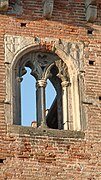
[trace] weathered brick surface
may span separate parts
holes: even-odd
[[[12,12],[12,6],[15,2],[11,0],[9,8],[6,14],[4,11],[0,13],[0,180],[62,180],[62,179],[67,180],[101,180],[101,100],[99,100],[99,96],[101,96],[101,4],[100,0],[97,0],[98,14],[97,19],[95,23],[87,23],[85,19],[85,8],[83,0],[54,0],[54,7],[52,17],[50,20],[45,20],[42,16],[42,0],[36,0],[32,1],[28,0],[22,0],[21,5],[23,9],[23,14],[18,14],[13,10]],[[4,34],[9,35],[14,35],[32,37],[50,37],[63,39],[67,39],[70,41],[82,41],[85,47],[84,50],[84,56],[85,60],[84,64],[85,76],[85,85],[86,97],[92,103],[85,104],[86,108],[86,119],[87,127],[85,131],[85,136],[79,138],[76,136],[70,137],[67,133],[67,137],[61,134],[60,136],[53,133],[44,132],[40,134],[40,133],[31,129],[22,131],[21,129],[17,130],[17,127],[11,129],[7,132],[5,117],[5,111],[4,106],[6,91],[5,79],[4,48]],[[89,60],[95,61],[93,65],[89,65]],[[93,30],[92,34],[88,34],[88,30]],[[21,23],[26,23],[24,27]]]

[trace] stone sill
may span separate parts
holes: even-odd
[[[17,135],[21,136],[28,135],[32,137],[35,136],[47,136],[51,137],[66,138],[71,138],[80,139],[84,139],[85,135],[85,133],[81,131],[77,131],[65,130],[61,130],[46,128],[38,128],[28,127],[16,125],[8,125],[7,128],[7,133],[19,134]]]

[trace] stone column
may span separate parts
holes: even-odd
[[[44,80],[38,80],[36,83],[36,102],[37,106],[36,104],[37,110],[36,109],[37,113],[37,126],[40,127],[38,126],[46,127],[46,112],[45,97],[45,93],[46,81]]]
[[[62,87],[62,100],[63,114],[63,128],[64,130],[68,130],[69,129],[69,125],[68,114],[68,90],[69,82],[68,81],[64,81],[61,83]]]
[[[13,96],[13,103],[14,101],[13,107],[14,105],[13,110],[13,124],[20,125],[21,125],[21,83],[23,79],[22,77],[16,77],[15,81],[16,79],[15,86],[15,90],[16,92],[14,94],[16,93],[16,96]]]

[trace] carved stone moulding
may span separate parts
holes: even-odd
[[[96,0],[85,0],[86,16],[86,18],[87,22],[91,22],[91,23],[95,21],[97,17],[97,7]]]
[[[8,0],[0,0],[0,11],[7,11],[9,4]]]
[[[87,9],[86,14],[86,18],[87,22],[94,22],[96,20],[97,16],[97,7],[92,5],[90,5]]]
[[[86,8],[90,5],[96,5],[96,0],[85,0],[85,4]]]
[[[45,19],[50,19],[52,15],[54,3],[54,0],[43,0],[43,17],[47,18]]]
[[[4,42],[5,40],[5,64],[11,64],[15,55],[15,57],[21,52],[23,52],[27,50],[29,53],[28,49],[34,49],[34,48],[39,50],[39,46],[41,50],[44,46],[44,44],[46,45],[45,47],[47,50],[47,43],[49,48],[49,43],[51,47],[52,46],[50,51],[54,53],[55,51],[59,51],[56,49],[61,49],[61,51],[66,52],[64,53],[68,55],[69,58],[70,56],[76,69],[82,69],[83,55],[84,44],[81,42],[70,42],[63,40],[61,40],[62,44],[59,44],[59,40],[57,39],[52,38],[48,38],[46,37],[45,39],[41,38],[38,38],[38,41],[36,41],[36,37],[29,37],[17,36],[5,35]],[[40,54],[37,54],[36,60],[37,58],[39,59],[38,61],[40,64],[40,58],[42,59],[44,58],[44,65],[47,64],[47,56],[45,59],[46,54],[45,52],[44,56]],[[48,59],[50,59],[51,61],[51,56],[49,55]],[[41,66],[43,66],[42,63]]]

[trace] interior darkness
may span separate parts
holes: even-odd
[[[3,159],[0,159],[0,163],[3,163]]]
[[[46,118],[46,122],[48,127],[54,129],[63,129],[63,119],[64,118],[60,118],[60,126],[58,126],[59,122],[57,121],[59,121],[58,116],[59,118],[58,111],[58,102],[61,108],[60,113],[61,113],[61,117],[62,117],[62,95],[61,91],[62,93],[61,85],[61,81],[57,75],[58,73],[58,68],[55,66],[53,66],[50,72],[52,76],[50,77],[50,81],[51,81],[57,93],[57,94],[56,98],[55,98],[53,103],[50,108]]]

